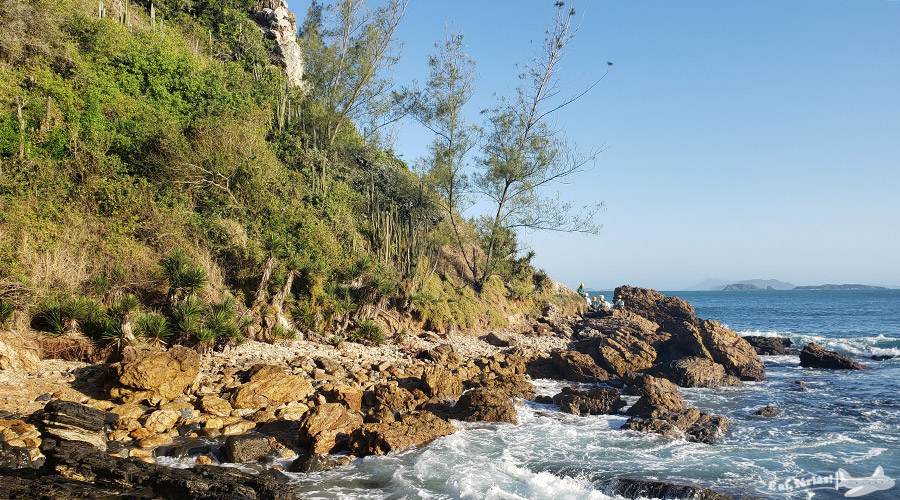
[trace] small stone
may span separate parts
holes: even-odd
[[[142,427],[131,432],[129,435],[133,438],[137,440],[142,440],[154,434],[151,430]]]
[[[207,455],[199,455],[195,460],[195,465],[211,465],[213,462],[212,458]]]

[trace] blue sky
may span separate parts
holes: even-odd
[[[600,288],[627,284],[677,290],[709,278],[727,279],[774,278],[799,284],[856,282],[900,286],[900,2],[884,0],[620,1],[581,0],[573,5],[585,17],[561,70],[573,94],[605,71],[607,59],[615,64],[607,78],[582,100],[555,116],[555,124],[584,149],[606,146],[594,167],[558,190],[577,204],[605,202],[600,236],[532,233],[522,239],[538,253],[534,263],[565,283]],[[395,76],[398,84],[427,79],[427,56],[449,22],[464,33],[480,77],[469,111],[473,119],[493,102],[492,93],[511,93],[522,64],[532,55],[555,11],[552,1],[412,1],[399,34],[405,45]],[[430,137],[411,123],[403,125],[395,149],[410,163],[423,154]],[[290,0],[299,18],[304,17],[308,1]]]

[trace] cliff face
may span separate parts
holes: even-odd
[[[288,9],[285,0],[258,0],[254,8],[254,19],[263,32],[264,36],[275,41],[277,49],[276,61],[284,70],[291,85],[298,86],[303,86],[304,62],[302,53],[296,38],[297,29],[296,24],[296,17]]]

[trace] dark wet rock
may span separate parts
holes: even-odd
[[[308,447],[312,453],[330,453],[340,451],[346,448],[347,440],[351,433],[363,425],[363,419],[359,414],[350,412],[342,405],[338,403],[327,403],[315,407],[305,414],[299,423],[299,441],[301,446]]]
[[[673,364],[671,370],[672,374],[671,378],[673,382],[683,387],[697,387],[712,388],[726,386],[737,386],[741,384],[741,380],[733,375],[726,374],[725,367],[707,358],[695,356],[680,359]]]
[[[353,453],[361,456],[377,454],[385,454],[392,451],[397,451],[414,446],[419,446],[439,437],[454,433],[457,429],[448,422],[427,411],[414,411],[404,414],[398,421],[387,423],[365,424],[360,428],[355,430],[350,438],[350,448]]]
[[[539,395],[534,398],[534,402],[541,404],[554,404],[553,397],[545,395]]]
[[[450,413],[451,418],[464,421],[474,422],[478,421],[495,422],[505,422],[517,425],[516,411],[515,406],[507,392],[495,389],[475,388],[461,395]]]
[[[227,438],[224,445],[221,450],[224,460],[233,463],[243,463],[254,462],[266,457],[272,452],[273,448],[268,437],[260,435],[234,435]]]
[[[883,361],[892,359],[896,356],[892,355],[873,355],[869,358],[874,361]]]
[[[805,346],[800,354],[800,366],[806,367],[832,369],[843,369],[858,370],[869,369],[869,367],[856,362],[844,355],[833,351],[827,350],[815,343],[810,343]]]
[[[348,465],[351,461],[348,456],[337,456],[325,454],[310,453],[306,453],[293,461],[288,469],[292,472],[313,473],[328,470],[335,467]]]
[[[772,405],[768,405],[761,408],[755,412],[754,411],[754,415],[759,416],[768,417],[772,417],[776,416],[780,412],[777,408]]]
[[[798,355],[797,351],[791,347],[793,345],[791,340],[787,338],[763,336],[744,336],[743,338],[756,350],[759,355]]]
[[[32,456],[26,447],[18,446],[13,446],[9,444],[0,435],[0,469],[14,469],[39,468],[43,461],[33,461]],[[0,488],[0,498],[2,498],[2,488]]]
[[[0,471],[0,498],[31,499],[38,498],[47,499],[106,498],[117,497],[139,499],[164,498],[174,500],[193,500],[252,499],[288,500],[297,497],[294,488],[280,483],[268,474],[255,475],[224,467],[199,466],[188,469],[173,468],[110,456],[85,443],[59,441],[47,439],[41,449],[47,457],[46,464],[38,471],[8,470]]]
[[[554,351],[551,355],[551,360],[565,379],[577,382],[604,382],[610,378],[609,374],[605,370],[598,366],[591,356],[575,351]]]
[[[552,398],[553,403],[558,404],[563,412],[579,415],[591,415],[612,414],[618,412],[626,403],[620,396],[619,390],[612,388],[592,388],[586,391],[577,390],[566,386],[561,392]]]
[[[605,490],[606,494],[613,496],[620,496],[628,499],[649,498],[676,499],[689,498],[693,500],[733,500],[732,496],[716,492],[712,490],[695,486],[634,478],[621,477],[612,481]]]
[[[115,416],[90,407],[73,402],[60,400],[52,400],[38,414],[42,433],[64,441],[78,441],[87,443],[102,451],[107,449],[106,426],[111,423]]]

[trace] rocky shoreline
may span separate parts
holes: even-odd
[[[536,399],[577,415],[625,413],[628,417],[622,432],[637,431],[711,444],[729,429],[728,419],[688,407],[678,394],[678,387],[721,387],[765,378],[765,368],[756,350],[738,334],[713,321],[698,319],[689,303],[645,288],[620,287],[615,291],[628,303],[628,310],[565,318],[551,307],[529,332],[492,332],[481,337],[423,332],[387,346],[369,347],[349,343],[339,348],[300,340],[277,345],[249,343],[224,353],[203,354],[178,346],[162,352],[128,347],[117,364],[72,366],[68,372],[56,365],[48,380],[64,380],[69,387],[34,397],[28,380],[21,380],[19,399],[7,395],[6,408],[16,412],[1,421],[0,476],[11,480],[0,483],[0,498],[79,498],[128,492],[132,498],[291,498],[295,493],[283,481],[281,463],[289,462],[289,472],[310,472],[347,464],[359,457],[384,454],[423,444],[456,431],[455,421],[516,423],[516,400],[536,398],[531,379],[547,378],[595,384],[591,389],[564,388],[558,395]],[[189,469],[171,469],[154,463],[162,457],[191,457],[196,465]],[[262,472],[253,475],[217,464],[244,464]],[[631,480],[621,482],[634,491],[648,491]],[[640,397],[629,407],[622,397],[623,393]]]

